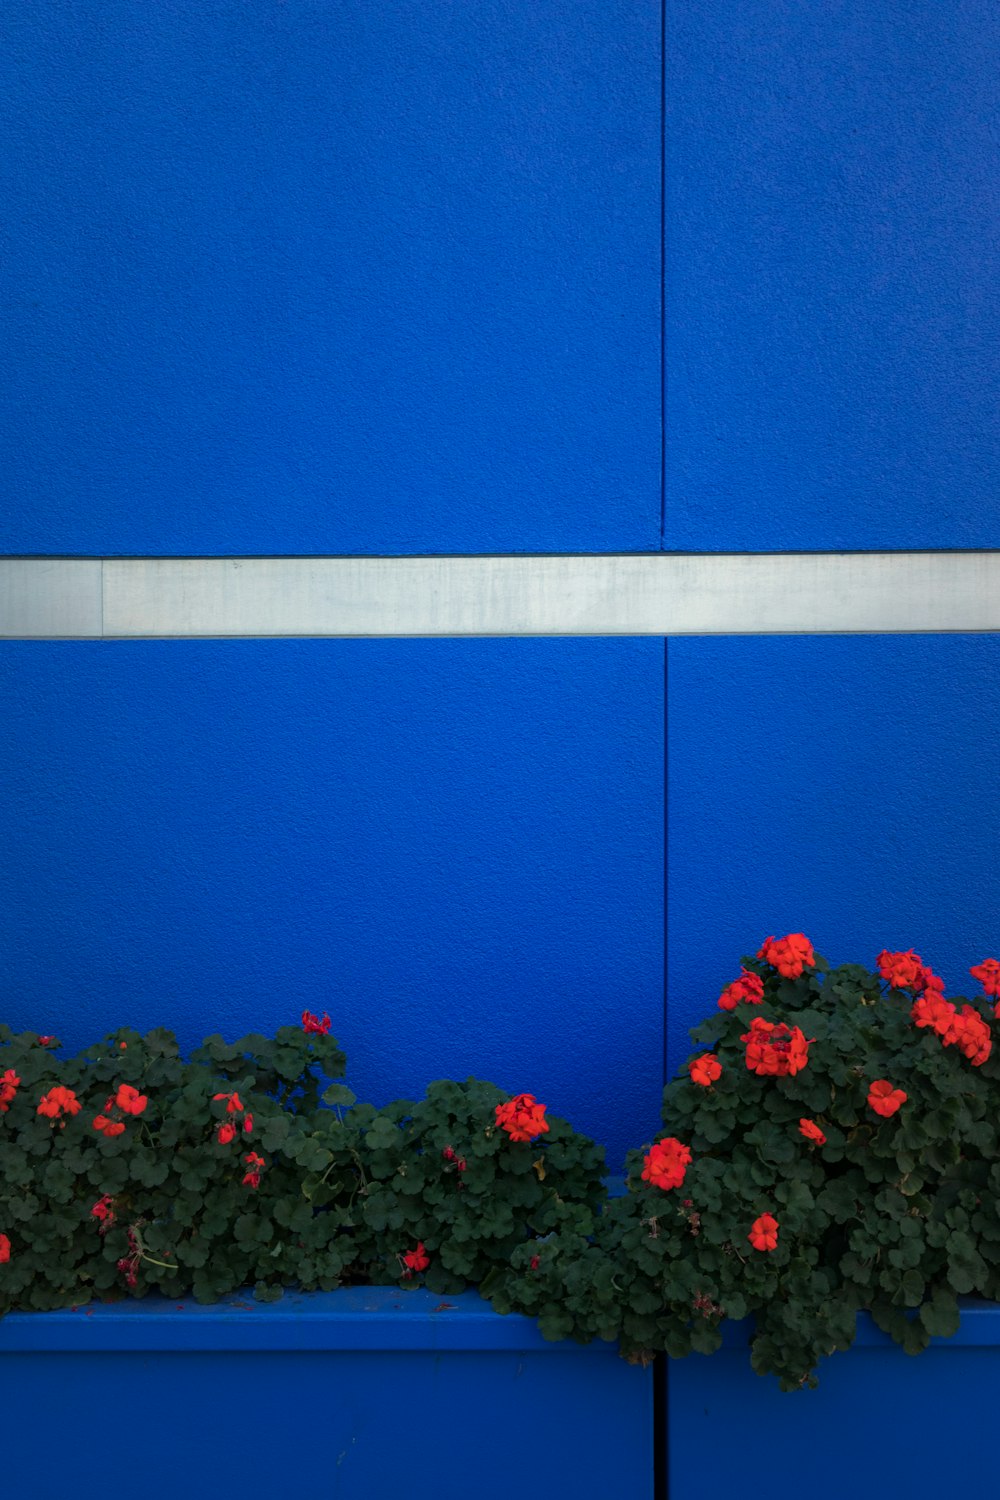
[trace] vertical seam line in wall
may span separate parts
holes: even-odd
[[[662,717],[663,744],[662,749],[663,818],[662,827],[663,846],[662,855],[662,1027],[661,1071],[663,1085],[667,1082],[668,1031],[669,932],[668,923],[669,899],[669,771],[668,736],[669,638],[665,637],[663,642]]]
[[[660,452],[659,456],[660,508],[660,551],[665,550],[666,488],[666,141],[666,0],[660,0],[660,99],[659,158],[660,162],[659,267],[659,374],[660,396]]]
[[[663,992],[662,1015],[661,1073],[664,1085],[667,1077],[668,1017],[668,927],[667,918],[669,899],[668,821],[669,817],[668,707],[669,637],[663,638],[662,716],[663,799],[662,902],[662,974]],[[652,1389],[653,1403],[653,1469],[654,1493],[663,1500],[669,1500],[669,1463],[667,1421],[667,1384],[669,1377],[667,1356],[661,1352],[654,1362]],[[661,1103],[658,1098],[654,1118],[658,1123]]]
[[[100,576],[99,589],[100,603],[99,638],[102,642],[105,637],[105,625],[104,621],[105,611],[105,581],[106,559],[100,558]]]

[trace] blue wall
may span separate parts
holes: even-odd
[[[529,1090],[608,1144],[613,1165],[645,1134],[658,1106],[662,1028],[662,641],[513,641],[9,643],[0,655],[0,784],[5,788],[5,845],[0,877],[0,935],[5,1019],[81,1045],[118,1024],[174,1026],[188,1045],[213,1029],[229,1035],[296,1022],[303,1007],[331,1013],[355,1090],[382,1103],[442,1076],[484,1075],[513,1090]]]
[[[0,513],[0,551],[100,554],[383,553],[646,549],[660,541],[659,233],[659,0],[392,0],[99,0],[17,0],[5,9],[0,98],[10,129],[3,165],[7,380],[14,393],[0,432],[0,470],[14,503]]]
[[[4,483],[0,551],[68,554],[335,553],[893,548],[997,546],[998,230],[994,59],[1000,23],[987,1],[668,3],[665,106],[666,386],[665,532],[660,531],[660,21],[658,0],[397,0],[174,0],[168,5],[20,2],[7,12],[2,101],[14,142],[4,161],[9,402],[0,421]],[[476,1071],[539,1093],[620,1150],[652,1128],[662,1039],[663,809],[669,800],[670,1043],[675,1056],[743,952],[771,931],[805,929],[831,958],[871,958],[881,945],[918,946],[957,989],[969,963],[1000,946],[995,914],[997,644],[990,638],[671,641],[669,776],[665,779],[662,641],[20,644],[0,648],[5,827],[0,921],[12,1018],[80,1041],[119,1019],[176,1024],[183,1036],[276,1023],[305,1006],[331,1009],[360,1089],[383,1099],[446,1072]]]
[[[669,1047],[674,1065],[689,1052],[687,1029],[714,1010],[721,987],[739,973],[738,960],[769,935],[804,930],[828,960],[872,965],[880,949],[916,949],[945,980],[948,994],[975,991],[967,968],[988,954],[1000,955],[1000,810],[996,724],[1000,723],[1000,652],[994,636],[895,636],[673,640],[669,647]]]
[[[1000,140],[995,129],[1000,18],[986,0],[880,5],[848,0],[817,6],[790,0],[749,0],[720,5],[668,4],[666,118],[666,433],[665,546],[680,550],[842,550],[1000,546],[998,491],[1000,360]],[[770,933],[804,929],[831,960],[871,962],[882,947],[918,948],[957,992],[972,985],[967,966],[1000,949],[996,724],[1000,707],[1000,643],[989,637],[677,639],[669,643],[668,1037],[673,1063],[687,1052],[687,1028],[712,1008],[740,958]]]
[[[1000,13],[991,0],[825,0],[821,5],[794,0],[668,0],[666,117],[667,401],[666,542],[679,551],[996,547],[1000,542],[997,505],[1000,381],[1000,135],[996,130]]]

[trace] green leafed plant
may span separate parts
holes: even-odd
[[[721,995],[717,1013],[691,1034],[699,1049],[663,1093],[664,1135],[628,1160],[628,1196],[610,1203],[592,1240],[557,1235],[528,1276],[523,1253],[500,1294],[504,1305],[530,1311],[580,1337],[617,1333],[626,1356],[642,1360],[662,1349],[675,1356],[717,1349],[725,1320],[753,1316],[752,1361],[758,1372],[776,1374],[786,1390],[813,1383],[818,1359],[851,1344],[862,1308],[911,1354],[958,1328],[958,1294],[1000,1298],[1000,1064],[993,1050],[994,1009],[985,999],[946,1001],[941,980],[913,953],[880,953],[875,974],[852,964],[832,970],[800,933],[766,943]],[[972,971],[990,998],[1000,994],[1000,965],[990,959]]]
[[[210,1301],[245,1286],[270,1300],[288,1286],[327,1289],[356,1282],[420,1285],[444,1294],[477,1284],[499,1310],[531,1313],[547,1338],[616,1339],[630,1360],[716,1350],[726,1321],[753,1317],[752,1362],[790,1390],[814,1383],[818,1360],[851,1344],[861,1309],[912,1354],[956,1330],[961,1293],[1000,1299],[1000,1064],[993,1045],[1000,994],[1000,963],[990,958],[972,970],[984,993],[974,1000],[944,998],[943,984],[913,951],[879,954],[876,973],[852,964],[831,969],[801,933],[767,941],[721,994],[715,1014],[692,1033],[698,1049],[663,1093],[663,1133],[628,1158],[626,1193],[606,1198],[602,1151],[528,1094],[509,1095],[479,1080],[434,1082],[423,1099],[376,1108],[358,1103],[340,1079],[345,1061],[325,1017],[230,1044],[213,1036],[186,1062],[170,1033],[120,1031],[75,1059],[61,1059],[57,1039],[0,1029],[0,1310],[53,1307],[153,1290]]]
[[[361,1282],[419,1284],[448,1293],[482,1281],[523,1243],[565,1224],[589,1234],[603,1198],[603,1152],[527,1094],[511,1097],[487,1082],[435,1083],[420,1103],[401,1101],[380,1110],[360,1104],[339,1079],[346,1060],[323,1021],[305,1012],[302,1027],[284,1027],[272,1038],[252,1034],[230,1044],[213,1035],[185,1062],[171,1033],[121,1030],[76,1058],[63,1058],[57,1039],[0,1028],[0,1310],[57,1308],[101,1297],[192,1294],[206,1303],[246,1286],[268,1301],[290,1286],[310,1290]]]

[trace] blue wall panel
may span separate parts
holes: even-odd
[[[5,804],[0,906],[4,1018],[79,1046],[117,1024],[172,1025],[187,1045],[216,1028],[229,1035],[296,1021],[302,1009],[329,1010],[357,1092],[380,1101],[420,1089],[432,1078],[477,1073],[513,1090],[527,1089],[610,1145],[611,1165],[643,1137],[658,1106],[662,1044],[662,641],[526,641],[22,643],[1,648],[0,778]]]
[[[208,1308],[159,1299],[5,1317],[0,1328],[0,1401],[4,1414],[4,1473],[7,1492],[51,1500],[68,1490],[78,1500],[106,1500],[107,1470],[94,1456],[111,1391],[115,1402],[115,1461],[123,1474],[140,1475],[143,1500],[227,1494],[258,1500],[294,1489],[327,1500],[506,1500],[530,1487],[545,1496],[600,1500],[617,1493],[634,1500],[653,1500],[653,1371],[626,1364],[610,1344],[545,1343],[533,1321],[516,1315],[501,1318],[472,1293],[450,1298],[383,1287],[295,1295],[265,1307],[237,1296]],[[55,1448],[44,1416],[55,1390],[70,1391]]]
[[[1000,640],[992,636],[677,639],[669,644],[668,1035],[674,1066],[689,1052],[687,1029],[714,1009],[723,984],[738,974],[738,959],[769,935],[804,930],[828,960],[873,964],[879,950],[916,948],[946,981],[948,993],[969,993],[975,986],[967,968],[988,954],[1000,956],[1000,760],[995,727],[1000,720]]]
[[[1000,1310],[996,1306],[964,1298],[961,1327],[953,1339],[936,1339],[920,1357],[909,1356],[874,1327],[866,1314],[858,1318],[858,1341],[850,1352],[839,1352],[819,1365],[819,1389],[783,1393],[774,1377],[758,1377],[750,1367],[746,1324],[725,1324],[724,1348],[710,1357],[695,1356],[668,1364],[668,1482],[659,1500],[727,1497],[745,1490],[748,1457],[758,1451],[761,1432],[781,1434],[768,1467],[766,1490],[769,1500],[798,1500],[805,1490],[812,1500],[841,1500],[846,1491],[868,1498],[893,1492],[922,1500],[955,1490],[955,1453],[947,1434],[958,1426],[981,1430],[992,1425],[993,1398],[1000,1367]],[[996,1465],[986,1445],[968,1444],[961,1461],[961,1492],[993,1491]],[[913,1420],[917,1412],[930,1416],[917,1433]]]
[[[8,140],[0,170],[4,207],[4,296],[9,397],[0,427],[5,502],[0,519],[0,551],[113,554],[354,553],[645,549],[659,545],[660,6],[657,0],[335,0],[102,0],[101,4],[23,0],[4,9],[0,110]]]
[[[668,0],[666,65],[667,443],[666,546],[681,550],[740,550],[994,547],[1000,545],[998,400],[1000,396],[1000,134],[996,131],[1000,12],[989,0],[915,0],[885,5],[863,0],[729,0],[721,5]]]

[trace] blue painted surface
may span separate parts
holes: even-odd
[[[0,422],[5,501],[0,518],[0,551],[110,554],[397,553],[646,549],[659,545],[660,8],[657,0],[487,0],[469,6],[438,0],[174,0],[166,5],[124,0],[78,5],[23,0],[4,14],[2,106],[8,144],[2,163],[7,400]]]
[[[769,935],[804,930],[829,961],[873,963],[879,950],[916,948],[955,994],[976,989],[967,969],[988,954],[1000,957],[1000,803],[995,725],[1000,721],[1000,640],[989,636],[680,639],[669,643],[669,706],[668,1035],[673,1067],[690,1052],[687,1029],[714,1010],[722,985],[738,974],[738,960]]]
[[[748,0],[714,5],[667,0],[666,110],[667,400],[666,546],[680,550],[739,550],[997,547],[1000,540],[995,480],[1000,466],[1000,360],[1000,136],[995,129],[1000,13],[990,0],[911,0],[903,6],[846,0],[811,5],[792,0]]]
[[[74,1049],[119,1024],[173,1026],[186,1047],[215,1029],[232,1036],[285,1024],[305,1008],[330,1011],[356,1093],[379,1102],[412,1095],[436,1077],[477,1075],[537,1096],[608,1146],[611,1171],[646,1134],[658,1108],[662,1038],[662,641],[661,640],[9,643],[0,649],[0,783],[4,788],[4,858],[0,872],[0,946],[4,952],[3,1017],[15,1026],[57,1033]]]
[[[526,1474],[540,1492],[599,1500],[618,1492],[642,1500],[652,1496],[652,1373],[625,1364],[610,1346],[544,1345],[530,1321],[493,1315],[474,1297],[454,1298],[450,1311],[430,1311],[442,1300],[420,1292],[404,1297],[385,1291],[313,1295],[294,1305],[197,1308],[152,1303],[64,1314],[13,1315],[0,1323],[0,1401],[4,1410],[4,1482],[13,1491],[47,1500],[70,1490],[78,1500],[104,1500],[110,1462],[151,1500],[229,1492],[250,1497],[284,1493],[291,1483],[312,1494],[355,1500],[434,1496],[438,1500],[502,1500],[523,1490]],[[384,1344],[385,1321],[357,1313],[358,1299],[402,1304],[387,1315],[407,1343]],[[52,1446],[50,1416],[54,1392],[59,1393],[59,1444]],[[289,1347],[289,1329],[298,1327],[305,1347]],[[205,1347],[205,1329],[220,1335],[216,1347]]]
[[[93,1352],[315,1350],[413,1352],[527,1352],[560,1356],[584,1348],[569,1341],[547,1342],[533,1319],[516,1314],[501,1316],[474,1290],[442,1297],[421,1287],[408,1292],[392,1287],[349,1287],[330,1292],[287,1293],[278,1303],[255,1302],[252,1292],[230,1295],[205,1306],[191,1300],[175,1303],[156,1295],[42,1313],[16,1312],[0,1318],[0,1354],[55,1352],[88,1354]],[[586,1346],[589,1357],[600,1361],[617,1349],[599,1342]]]
[[[846,1492],[865,1497],[892,1493],[922,1497],[995,1486],[995,1459],[989,1444],[974,1440],[955,1445],[952,1432],[983,1433],[992,1430],[996,1384],[1000,1374],[1000,1307],[983,1304],[963,1312],[961,1332],[952,1340],[934,1340],[925,1353],[911,1358],[861,1318],[857,1346],[820,1364],[818,1390],[782,1394],[775,1379],[754,1375],[746,1347],[729,1347],[709,1357],[694,1356],[667,1366],[669,1494],[676,1500],[721,1500],[744,1491],[755,1468],[766,1473],[765,1486],[770,1500],[796,1500],[805,1492],[814,1500],[841,1500]]]

